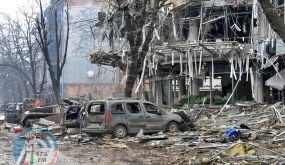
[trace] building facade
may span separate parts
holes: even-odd
[[[168,15],[170,22],[164,22],[165,26],[159,30],[160,36],[152,50],[157,50],[150,53],[155,57],[150,59],[150,63],[159,63],[162,67],[158,68],[156,74],[151,76],[152,94],[153,98],[156,103],[161,103],[166,102],[171,105],[179,100],[183,97],[202,95],[209,97],[211,104],[215,95],[230,96],[232,100],[238,101],[253,100],[259,103],[280,101],[284,97],[283,90],[272,88],[272,83],[266,81],[284,68],[283,56],[284,54],[284,44],[278,36],[271,28],[266,18],[260,5],[257,0],[222,0],[196,1],[186,0],[176,3],[176,6],[172,6]],[[284,11],[282,7],[284,2],[276,0],[272,2],[274,7]],[[151,70],[155,69],[152,67],[147,67]],[[162,95],[163,91],[167,91]]]
[[[147,81],[147,98],[155,103],[173,105],[183,98],[196,97],[194,96],[204,97],[212,104],[215,96],[224,97],[233,102],[238,101],[252,100],[262,104],[265,101],[269,103],[284,100],[283,88],[285,84],[280,71],[284,68],[284,44],[280,38],[271,28],[263,12],[262,8],[257,0],[180,0],[178,1],[168,0],[166,6],[160,9],[158,16],[158,21],[154,31],[153,43],[146,56],[145,74],[139,76],[144,76]],[[98,62],[98,58],[111,56],[111,54],[94,53],[92,57],[94,63],[108,63],[114,66],[114,62],[109,58]],[[280,0],[271,1],[274,8],[279,9],[281,15],[284,14],[284,1]],[[120,48],[117,52],[116,57],[124,57],[124,52],[129,51],[128,45]],[[149,7],[150,9],[154,1],[149,1]],[[133,0],[129,3],[135,3]],[[275,75],[275,79],[271,78]]]
[[[68,10],[69,18],[69,38],[66,63],[63,70],[63,74],[61,78],[61,92],[63,97],[80,97],[84,96],[94,98],[100,98],[111,97],[114,95],[121,95],[122,87],[120,87],[120,77],[121,73],[119,69],[108,66],[90,64],[86,56],[90,52],[105,49],[107,43],[102,42],[102,34],[95,34],[94,25],[98,19],[98,13],[105,6],[105,1],[99,0],[80,0],[58,1],[52,0],[47,10],[46,14],[50,30],[50,40],[51,38],[50,50],[52,55],[56,54],[55,35],[55,23],[58,23],[58,29],[62,28],[61,33],[62,44],[65,44],[64,40],[65,40],[67,30],[66,13]],[[61,45],[60,51],[63,55],[64,49],[64,45]],[[57,20],[55,20],[54,13],[56,10],[57,14]]]

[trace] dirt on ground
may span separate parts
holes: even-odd
[[[184,109],[187,113],[191,115],[193,121],[195,121],[195,128],[185,132],[179,132],[171,134],[159,132],[158,134],[144,135],[143,138],[156,138],[156,140],[143,141],[135,136],[131,136],[121,139],[113,139],[110,135],[94,136],[80,136],[76,133],[67,133],[57,137],[57,141],[60,150],[58,159],[56,165],[64,164],[79,165],[83,164],[122,165],[144,165],[153,164],[157,165],[190,164],[283,164],[285,161],[285,130],[284,132],[285,125],[282,119],[285,113],[283,106],[256,105],[251,107],[228,107],[221,112],[218,116],[214,116],[220,111],[220,108],[208,108]],[[2,128],[0,130],[0,165],[13,164],[11,147],[14,139],[17,134],[11,130]],[[235,130],[235,134],[231,134],[231,130]]]
[[[90,137],[90,141],[84,143],[78,142],[77,137],[72,138],[68,139],[63,139],[63,137],[59,137],[58,142],[60,150],[58,159],[56,163],[57,165],[64,164],[76,165],[87,164],[99,164],[106,165],[115,164],[122,165],[145,164],[188,164],[189,158],[187,153],[179,148],[173,148],[169,146],[173,144],[165,145],[167,144],[161,145],[153,144],[153,142],[140,143],[135,141],[133,137],[127,137],[123,139],[114,139],[107,135],[108,136],[102,137]],[[12,157],[12,144],[16,134],[11,131],[7,130],[1,130],[0,151],[0,164],[2,165],[14,164]],[[175,139],[180,140],[177,136],[173,136],[169,138],[174,143]]]

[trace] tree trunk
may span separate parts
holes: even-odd
[[[62,43],[60,42],[64,41],[61,39],[62,33],[61,28],[58,29],[57,15],[55,11],[54,15],[55,13],[55,28],[56,40],[55,42],[57,51],[56,56],[56,67],[55,69],[51,59],[51,55],[49,51],[49,47],[48,47],[51,41],[50,41],[48,36],[50,32],[46,25],[47,25],[44,15],[44,12],[42,6],[41,0],[39,1],[40,11],[40,17],[36,19],[36,25],[38,32],[38,38],[36,38],[36,39],[39,44],[44,56],[46,63],[48,67],[49,74],[52,82],[52,86],[55,97],[58,105],[60,106],[60,78],[62,74],[63,68],[65,64],[66,60],[68,44],[69,36],[69,22],[68,5],[68,1],[66,1],[66,22],[67,26],[66,33],[65,44],[63,56],[60,52]]]
[[[40,84],[39,94],[42,94],[44,87],[44,85],[46,82],[45,78],[46,80],[46,62],[44,62],[43,73],[42,80]]]
[[[26,83],[24,82],[23,81],[24,86],[23,84],[25,91],[25,97],[26,97],[30,96],[30,92],[28,88]]]
[[[21,85],[22,84],[18,83],[18,93],[19,101],[22,101],[23,99],[23,94],[22,90]]]
[[[137,59],[135,55],[135,57],[132,55],[129,62],[128,63],[127,76],[125,90],[124,88],[125,92],[125,97],[132,97],[132,90],[134,86],[136,79],[138,75]]]
[[[280,36],[284,43],[285,43],[285,26],[283,17],[281,17],[279,16],[279,12],[273,6],[270,2],[269,0],[259,0],[260,4],[263,9],[263,13],[264,13],[268,21],[271,26],[272,29]]]
[[[60,101],[59,100],[60,96],[59,85],[56,79],[54,73],[52,77],[52,73],[51,75],[50,73],[51,80],[52,82],[53,92],[55,96],[57,104],[60,105]],[[51,70],[50,72],[51,73]]]

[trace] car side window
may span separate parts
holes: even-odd
[[[156,114],[158,114],[160,111],[160,109],[156,106],[152,104],[146,103],[144,103],[145,110],[149,113]]]
[[[126,107],[129,112],[132,113],[136,113],[137,114],[141,112],[141,108],[139,103],[126,103]]]
[[[111,107],[111,112],[114,113],[125,113],[125,111],[123,107],[122,103],[114,103],[116,104],[112,104]]]
[[[89,110],[90,113],[93,114],[104,114],[105,110],[104,104],[92,104],[94,105],[90,105]]]

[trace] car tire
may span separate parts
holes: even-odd
[[[122,138],[126,137],[127,133],[127,128],[125,126],[121,125],[117,125],[117,127],[116,125],[113,131],[113,137],[118,138]]]
[[[171,122],[167,124],[166,131],[167,132],[173,133],[178,131],[179,128],[177,123],[175,122]]]

